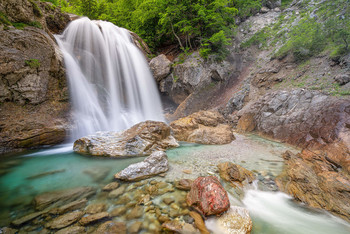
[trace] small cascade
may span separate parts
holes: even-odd
[[[67,73],[72,104],[72,108],[75,125],[72,135],[74,139],[99,131],[111,130],[114,131],[124,130],[141,121],[150,120],[164,121],[161,103],[157,88],[144,56],[140,50],[135,46],[129,33],[126,29],[118,27],[109,22],[103,21],[92,21],[87,18],[81,18],[70,23],[62,35],[56,35],[55,37],[63,54]]]

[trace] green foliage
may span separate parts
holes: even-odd
[[[31,68],[39,68],[40,66],[40,62],[36,59],[28,59],[30,60],[25,60],[25,64],[29,66]]]
[[[245,48],[249,47],[253,45],[265,47],[267,44],[267,42],[270,37],[271,30],[267,27],[264,28],[258,32],[254,34],[251,38],[241,44],[241,48]]]
[[[62,9],[69,12],[87,16],[92,19],[97,19],[106,20],[135,32],[146,41],[151,48],[155,48],[164,43],[177,43],[182,50],[191,49],[200,47],[210,53],[214,53],[218,54],[217,58],[223,58],[227,52],[225,48],[229,39],[234,23],[234,16],[238,13],[231,0],[117,0],[70,0],[69,2],[62,0],[61,5]]]
[[[4,25],[11,25],[11,23],[8,19],[6,15],[4,13],[0,12],[0,23]]]
[[[253,15],[258,12],[261,9],[262,5],[262,1],[260,0],[234,0],[233,2],[233,6],[238,9],[238,15],[241,17],[245,18],[249,16]]]
[[[59,1],[60,0],[39,0],[42,2],[50,2],[56,6],[58,5]]]

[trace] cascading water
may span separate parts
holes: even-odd
[[[116,26],[111,23],[103,21],[92,21],[87,18],[81,18],[70,23],[62,35],[56,35],[55,37],[64,56],[73,108],[73,114],[75,122],[75,126],[72,136],[76,138],[93,133],[97,131],[110,130],[116,131],[125,129],[139,122],[147,120],[153,120],[164,121],[159,94],[147,63],[141,51],[133,44],[131,36],[127,30]]]

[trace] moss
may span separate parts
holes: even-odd
[[[42,29],[43,28],[40,22],[36,21],[32,21],[34,22],[30,22],[29,21],[28,26],[31,26]]]
[[[43,16],[42,12],[40,8],[36,3],[34,0],[27,0],[32,4],[34,16],[35,14],[37,17],[41,17]]]
[[[11,25],[11,23],[8,19],[6,15],[4,13],[0,12],[0,23],[4,25]]]
[[[40,66],[40,62],[36,59],[28,59],[30,60],[25,60],[25,64],[29,66],[31,68],[39,68]]]

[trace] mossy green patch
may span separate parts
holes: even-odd
[[[39,68],[40,66],[40,62],[36,59],[28,59],[30,60],[25,60],[25,64],[29,66],[31,68]]]

